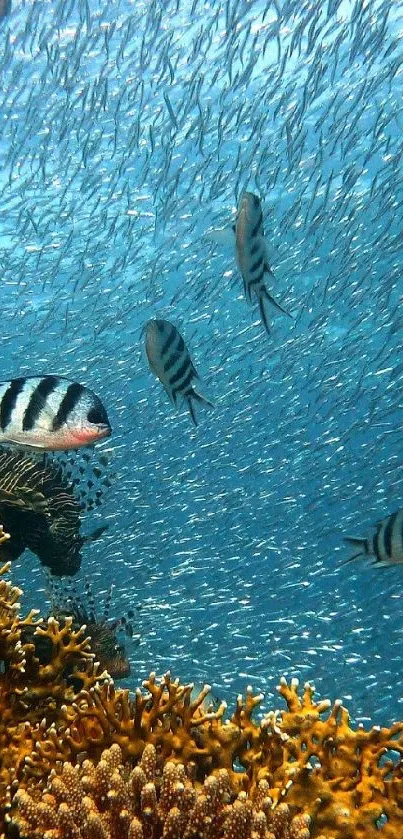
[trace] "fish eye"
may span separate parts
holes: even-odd
[[[103,406],[94,406],[88,411],[87,418],[88,422],[98,425],[101,424],[108,424],[108,420],[106,412]]]
[[[258,196],[254,195],[253,196],[254,205],[257,206],[255,207],[259,206],[259,200]]]

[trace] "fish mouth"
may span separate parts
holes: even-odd
[[[108,424],[99,424],[96,426],[97,434],[97,438],[103,438],[111,436],[112,432],[112,427]]]

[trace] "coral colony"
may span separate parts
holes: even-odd
[[[282,679],[278,689],[287,709],[268,712],[260,721],[255,716],[262,697],[247,689],[245,697],[238,696],[234,712],[229,716],[224,702],[213,711],[207,700],[209,689],[206,685],[194,699],[193,685],[182,685],[168,674],[158,680],[153,672],[133,696],[115,687],[107,671],[101,672],[84,629],[75,629],[71,618],[60,623],[52,617],[45,624],[34,609],[25,617],[20,617],[21,590],[8,581],[9,563],[0,570],[0,786],[1,808],[0,837],[35,839],[334,839],[400,839],[403,832],[403,722],[387,728],[350,728],[348,712],[340,702],[314,701],[314,688],[306,684],[301,694],[297,680]],[[27,626],[36,635],[45,637],[52,651],[43,665],[35,655],[35,644],[25,642]],[[73,669],[81,687],[78,693],[65,674]],[[1,528],[0,540],[8,539]]]

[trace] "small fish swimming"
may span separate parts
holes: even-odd
[[[380,567],[403,563],[403,509],[400,509],[377,523],[375,535],[367,538],[355,537],[345,537],[345,541],[354,546],[359,548],[358,552],[343,562],[343,565],[354,560],[367,557],[374,559],[370,564]]]
[[[91,445],[111,434],[111,428],[105,408],[99,398],[88,388],[60,376],[51,375],[17,378],[0,384],[0,443],[10,443],[46,451],[69,450]]]
[[[186,401],[194,424],[197,425],[197,420],[194,409],[193,400],[214,408],[214,404],[197,391],[192,384],[193,380],[199,378],[184,341],[178,330],[169,321],[157,319],[149,321],[145,326],[146,342],[146,353],[151,369],[160,380],[175,407],[177,407],[178,395]]]
[[[262,321],[267,332],[270,333],[270,326],[266,306],[268,301],[284,314],[291,316],[275,299],[267,290],[264,279],[265,273],[271,277],[275,277],[268,263],[267,248],[263,227],[263,217],[260,199],[257,195],[246,191],[241,196],[238,206],[236,223],[233,228],[235,235],[236,260],[243,280],[245,294],[249,302],[251,302],[253,293],[257,296]]]

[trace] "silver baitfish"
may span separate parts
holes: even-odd
[[[99,398],[88,388],[62,377],[54,375],[17,378],[0,384],[0,443],[12,443],[45,451],[69,450],[91,445],[111,434],[111,428],[105,408]]]
[[[344,564],[357,559],[368,557],[374,559],[371,564],[383,567],[394,564],[403,564],[403,510],[401,509],[377,523],[375,535],[367,538],[355,537],[345,537],[346,542],[359,548],[358,552],[342,563]]]
[[[182,397],[187,403],[193,422],[197,426],[197,419],[194,411],[193,400],[214,407],[214,405],[194,388],[193,382],[198,376],[185,343],[177,328],[165,320],[158,319],[149,321],[145,328],[146,340],[145,344],[147,357],[152,370],[162,383],[174,406],[177,407],[178,396]]]
[[[284,314],[291,316],[274,298],[267,290],[264,279],[265,273],[272,277],[274,276],[268,262],[266,241],[264,237],[262,208],[259,197],[250,192],[244,192],[241,196],[238,206],[236,223],[234,227],[236,256],[238,266],[242,276],[245,294],[249,302],[251,302],[253,293],[257,296],[262,321],[268,334],[270,329],[266,305],[268,301]]]

